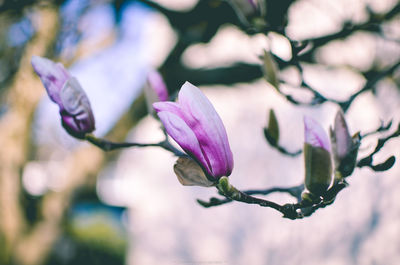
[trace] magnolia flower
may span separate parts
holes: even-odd
[[[59,111],[61,116],[62,124],[66,131],[71,135],[80,139],[84,138],[85,134],[92,132],[95,128],[95,123],[94,118],[89,101],[84,91],[80,85],[77,79],[71,76],[61,63],[56,63],[46,58],[37,56],[33,56],[31,62],[35,72],[40,78],[51,100],[59,106]]]
[[[331,183],[332,177],[332,170],[329,139],[328,136],[320,125],[316,121],[308,117],[304,117],[305,135],[304,153],[305,163],[305,187],[313,194],[319,196],[323,195]]]
[[[188,155],[200,165],[209,180],[215,182],[221,177],[230,175],[233,168],[233,156],[229,144],[225,128],[219,116],[210,102],[198,88],[187,81],[180,90],[177,103],[173,102],[162,102],[154,103],[153,106],[157,113],[167,132],[181,147]],[[198,182],[194,184],[200,185]]]
[[[146,82],[144,91],[149,113],[154,113],[154,110],[152,106],[153,103],[161,101],[167,101],[169,96],[167,88],[162,77],[159,72],[156,71],[156,70],[152,70],[148,73],[147,78],[147,82]]]
[[[346,177],[350,175],[353,171],[355,167],[358,150],[360,143],[359,134],[357,134],[353,137],[351,137],[342,111],[338,111],[335,117],[334,128],[330,128],[330,133],[335,164],[335,170],[341,175],[338,177]]]

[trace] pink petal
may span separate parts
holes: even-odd
[[[336,139],[336,150],[337,154],[340,158],[344,158],[350,151],[352,147],[352,139],[349,132],[347,125],[342,112],[340,111],[336,114],[334,126],[334,131]]]
[[[166,111],[162,111],[157,113],[166,130],[169,135],[181,146],[183,150],[196,159],[198,163],[202,165],[207,172],[207,173],[211,173],[211,170],[208,165],[195,134],[183,120],[177,115],[173,113]]]
[[[174,102],[166,101],[162,102],[159,102],[153,103],[153,107],[156,112],[158,113],[163,111],[170,112],[182,118],[183,120],[183,116],[181,108],[179,104]]]
[[[67,80],[71,77],[70,75],[61,63],[56,63],[46,58],[41,57],[37,56],[32,56],[31,63],[35,71],[39,76],[42,82],[45,87],[48,94],[52,101],[53,101],[59,105],[62,103],[59,96],[60,91],[64,85]]]
[[[65,129],[71,134],[75,135],[76,133],[80,131],[79,125],[78,124],[73,116],[62,115],[61,113],[62,124]]]
[[[201,91],[195,86],[187,82],[182,87],[179,94],[179,104],[181,107],[184,120],[194,133],[206,157],[210,164],[212,172],[212,176],[217,177],[230,175],[233,167],[233,156],[229,144],[225,128],[219,116],[211,103]]]
[[[168,100],[168,91],[163,79],[161,75],[158,71],[153,70],[148,73],[147,80],[150,86],[150,87],[155,93],[158,99],[157,101],[164,101]]]
[[[309,117],[305,116],[304,118],[305,134],[305,142],[313,146],[314,147],[319,147],[323,148],[329,152],[330,152],[330,144],[328,136],[320,124],[313,119]]]
[[[60,99],[62,104],[64,108],[68,113],[72,115],[76,115],[83,112],[90,111],[91,109],[89,100],[86,94],[77,79],[72,76],[64,85],[60,92]]]

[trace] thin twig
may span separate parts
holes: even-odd
[[[241,191],[245,194],[250,195],[267,195],[269,194],[278,192],[283,193],[287,193],[294,197],[299,201],[301,200],[301,193],[304,189],[304,185],[302,183],[301,185],[290,187],[275,187],[267,189],[261,190],[251,190]],[[196,201],[204,207],[207,208],[224,204],[232,202],[234,200],[227,198],[220,199],[220,198],[213,197],[208,200],[210,201],[204,201],[199,199]]]
[[[375,171],[384,171],[390,169],[393,165],[395,161],[395,157],[391,156],[382,163],[377,165],[373,165],[373,156],[380,151],[383,146],[384,146],[386,142],[393,138],[400,136],[400,122],[397,129],[397,130],[388,136],[383,138],[378,139],[377,145],[376,146],[373,152],[367,156],[363,158],[357,163],[357,167],[365,167],[365,166],[369,167]]]
[[[94,145],[105,151],[111,151],[122,148],[133,147],[160,147],[172,153],[177,156],[185,156],[185,154],[173,146],[168,140],[168,138],[165,140],[158,143],[147,143],[125,142],[113,142],[108,140],[95,137],[94,135],[89,134],[85,136],[85,139]]]
[[[302,80],[301,83],[301,87],[305,88],[313,94],[313,99],[309,102],[302,102],[295,99],[290,95],[286,94],[277,88],[277,92],[285,97],[290,102],[296,105],[300,105],[311,106],[319,105],[325,102],[330,102],[338,104],[344,112],[346,112],[355,99],[361,94],[370,90],[382,79],[387,76],[393,73],[400,65],[400,60],[394,64],[386,69],[378,72],[375,76],[369,78],[363,87],[358,91],[351,95],[348,99],[344,101],[340,101],[330,98],[324,96],[314,89],[306,82],[305,82],[304,78],[302,74],[302,69],[300,65],[297,66],[297,68],[300,72]],[[280,83],[285,83],[285,81],[281,80]]]
[[[276,187],[264,190],[255,190],[241,191],[230,184],[227,177],[221,177],[217,185],[217,188],[220,194],[226,197],[225,199],[221,199],[213,197],[208,201],[197,200],[200,205],[207,208],[222,205],[234,201],[242,202],[248,204],[256,204],[262,207],[268,207],[276,210],[282,213],[284,218],[293,219],[299,219],[310,216],[317,210],[333,203],[339,192],[349,185],[347,183],[344,179],[336,180],[333,184],[321,197],[312,195],[313,198],[311,202],[309,199],[303,200],[301,195],[304,188],[304,184],[287,188]],[[281,205],[271,201],[251,196],[257,194],[267,195],[274,192],[285,192],[290,194],[298,199],[298,203],[292,203]]]
[[[392,121],[394,120],[391,120],[385,125],[383,121],[381,121],[381,123],[380,127],[370,132],[368,132],[364,134],[360,135],[360,137],[361,139],[378,133],[384,132],[390,129],[392,125]]]

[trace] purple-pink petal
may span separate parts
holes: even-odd
[[[233,156],[229,146],[228,138],[222,121],[211,103],[203,93],[196,87],[187,81],[182,87],[179,94],[179,102],[186,122],[195,134],[211,166],[212,172],[212,176],[229,176],[233,167]]]
[[[55,63],[49,59],[36,56],[32,56],[32,65],[35,71],[39,76],[51,100],[55,102],[59,107],[63,127],[72,135],[78,138],[83,138],[86,133],[92,132],[95,128],[95,123],[89,100],[76,78],[72,77],[67,71],[61,63]]]
[[[163,101],[165,102],[157,102],[153,104],[153,107],[154,109],[157,113],[163,111],[169,112],[174,114],[178,116],[182,119],[184,119],[184,117],[180,106],[178,103],[167,101]]]
[[[319,147],[323,148],[329,152],[330,152],[330,144],[328,136],[320,124],[313,119],[309,117],[305,116],[304,118],[305,138],[305,142],[309,144],[314,147]]]
[[[78,138],[83,138],[86,133],[92,132],[95,128],[94,124],[95,124],[94,118],[92,113],[90,112],[81,113],[81,114],[74,116],[72,116],[65,112],[60,112],[63,127],[68,133]]]
[[[336,142],[336,152],[339,158],[344,158],[350,151],[352,147],[353,143],[345,120],[342,112],[340,110],[335,117],[334,130]]]
[[[162,111],[157,113],[167,132],[182,148],[186,153],[195,158],[198,163],[200,163],[209,175],[211,173],[211,169],[208,165],[207,161],[202,151],[199,143],[196,136],[192,130],[180,117],[170,112],[166,111]]]
[[[61,113],[62,124],[65,130],[69,133],[73,135],[80,130],[80,129],[76,121],[73,116],[63,115]]]
[[[172,136],[181,147],[200,163],[210,176],[217,178],[230,175],[233,168],[233,156],[229,144],[225,128],[219,116],[210,102],[200,90],[187,81],[181,88],[178,98],[178,103],[168,102],[160,102],[152,104],[154,108],[158,113],[160,118],[166,128],[168,133]],[[180,138],[178,129],[176,130],[171,122],[177,122],[175,127],[179,125],[179,128],[192,131],[190,141],[194,141],[198,144],[200,153],[197,148],[191,147],[189,151],[187,147],[189,139],[188,137]],[[169,116],[168,125],[166,119],[164,112],[174,115],[174,121]],[[174,137],[170,132],[174,128]],[[185,131],[186,136],[189,133]],[[186,125],[183,126],[182,122]]]
[[[71,77],[64,85],[62,89],[59,92],[60,102],[59,106],[64,128],[71,134],[76,137],[81,138],[87,133],[92,132],[95,128],[95,122],[93,114],[91,108],[89,100],[86,95],[86,94],[75,77]]]
[[[168,100],[168,91],[163,79],[161,75],[158,71],[153,70],[148,73],[147,80],[151,88],[155,93],[159,101],[164,101]]]
[[[51,100],[60,105],[60,99],[59,94],[66,81],[71,77],[68,72],[61,63],[55,63],[49,59],[37,56],[33,56],[31,60],[32,65],[36,73],[40,78]]]

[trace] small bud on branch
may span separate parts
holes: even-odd
[[[84,138],[86,134],[95,130],[95,122],[89,100],[86,94],[75,77],[71,76],[61,63],[55,63],[49,59],[37,56],[33,56],[31,62],[34,69],[40,78],[51,100],[59,106],[59,111],[61,116],[62,124],[65,129],[70,135],[80,139]]]
[[[304,153],[305,167],[305,187],[312,193],[319,196],[323,196],[330,184],[332,179],[332,169],[329,140],[327,135],[321,126],[314,120],[308,117],[304,117],[305,135]]]

